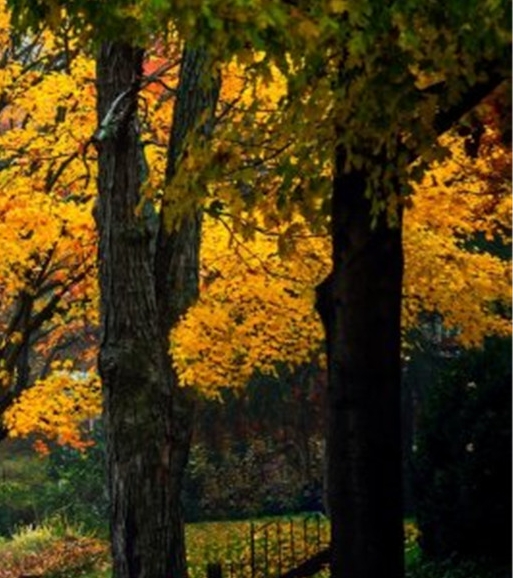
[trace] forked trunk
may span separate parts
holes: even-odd
[[[137,117],[137,95],[142,69],[143,50],[121,43],[103,43],[97,61],[98,114],[100,124],[96,141],[99,154],[99,197],[97,220],[100,237],[99,251],[102,336],[99,361],[104,397],[104,411],[111,504],[111,531],[114,578],[187,578],[183,520],[180,499],[183,474],[187,459],[192,428],[192,403],[187,393],[179,389],[169,354],[169,330],[197,297],[200,229],[199,213],[184,217],[171,232],[166,232],[162,218],[157,242],[158,216],[150,211],[136,212],[141,193],[142,163]],[[171,135],[169,163],[177,164],[182,142],[191,130],[195,130],[207,107],[213,114],[219,86],[213,91],[201,78],[206,62],[185,51]],[[182,101],[196,92],[195,106],[186,110]],[[174,168],[168,166],[167,180],[170,187]]]
[[[333,578],[400,578],[404,575],[401,489],[402,485],[400,414],[401,401],[400,322],[403,258],[400,227],[389,228],[385,214],[380,217],[374,227],[371,226],[371,205],[365,194],[367,180],[364,172],[343,173],[343,157],[339,150],[332,208],[333,270],[329,277],[318,287],[317,306],[326,330],[329,372],[327,449],[328,471],[328,497],[332,528],[332,551],[331,574]]]

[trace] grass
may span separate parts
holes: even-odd
[[[277,575],[287,570],[314,553],[318,543],[324,548],[329,542],[329,524],[327,519],[319,518],[318,525],[316,517],[300,516],[266,518],[250,521],[214,522],[187,525],[186,532],[190,578],[205,578],[207,564],[213,562],[222,562],[227,572],[238,576],[251,575],[252,553],[253,549],[253,562],[256,572],[261,574]],[[253,535],[253,546],[250,540]],[[211,539],[215,535],[215,542]],[[267,564],[265,561],[267,552]]]
[[[206,564],[219,561],[223,563],[225,577],[230,578],[230,563],[233,570],[233,576],[249,576],[251,569],[251,543],[250,536],[252,531],[257,572],[263,575],[262,559],[263,551],[267,550],[270,562],[267,570],[270,576],[277,575],[291,567],[294,557],[296,562],[312,553],[304,550],[305,516],[295,516],[291,518],[269,518],[250,521],[232,521],[197,523],[186,525],[186,535],[190,578],[206,578]],[[15,578],[24,573],[32,573],[47,578],[111,578],[107,542],[69,524],[61,517],[34,528],[19,529],[11,540],[0,539],[0,578]],[[489,564],[476,562],[451,560],[438,563],[423,561],[417,544],[418,530],[412,521],[405,521],[407,578],[511,578],[511,572],[506,568],[493,570]],[[324,519],[319,525],[321,545],[327,544],[329,528],[328,521]],[[319,531],[316,526],[310,525],[309,532],[315,531],[315,540]],[[280,551],[277,546],[279,541],[282,545]]]
[[[56,540],[56,537],[53,528],[48,524],[44,524],[36,528],[30,527],[25,527],[18,529],[11,540],[1,539],[0,544],[0,557],[4,559],[9,558],[14,562],[18,562],[29,556],[37,554],[52,546]]]

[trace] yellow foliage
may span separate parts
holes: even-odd
[[[4,414],[4,422],[8,428],[11,437],[26,436],[33,433],[55,440],[59,443],[81,449],[85,448],[89,443],[79,427],[89,420],[97,417],[101,410],[101,401],[100,380],[94,372],[83,372],[73,371],[73,362],[69,361],[61,364],[55,364],[47,377],[36,381],[35,385],[24,391],[18,399]]]
[[[284,234],[285,224],[280,228],[264,213],[254,222],[251,239],[244,239],[244,231],[233,230],[225,221],[206,221],[202,249],[202,289],[200,299],[172,334],[172,356],[183,384],[195,385],[208,395],[215,395],[219,387],[243,386],[255,371],[273,372],[278,361],[292,366],[322,356],[322,330],[314,308],[313,288],[328,273],[330,256],[327,238],[313,237],[306,224],[298,219],[294,225],[299,227],[291,239],[292,247],[283,261],[278,257],[279,247],[288,238]],[[508,307],[511,299],[511,263],[477,248],[477,235],[496,237],[507,243],[510,230],[511,199],[508,180],[496,180],[496,167],[488,157],[508,154],[495,145],[476,160],[465,155],[463,139],[451,137],[445,142],[453,154],[445,161],[435,164],[415,190],[411,207],[406,210],[404,230],[405,271],[403,325],[405,330],[415,327],[422,313],[435,311],[442,315],[445,326],[455,331],[455,340],[465,347],[479,345],[486,335],[505,335],[511,331],[509,320],[498,313],[498,304]]]
[[[330,161],[333,139],[331,124],[320,122],[333,110],[332,94],[326,77],[313,84],[299,116],[281,106],[290,89],[283,75],[272,65],[260,67],[265,55],[248,51],[222,67],[222,91],[214,140],[208,151],[193,142],[168,195],[194,206],[206,199],[190,195],[193,182],[205,168],[212,171],[201,194],[220,203],[218,219],[205,218],[202,251],[200,299],[171,335],[171,353],[182,384],[197,386],[208,395],[215,395],[219,387],[241,387],[255,371],[274,372],[277,361],[293,365],[323,358],[323,332],[314,308],[314,287],[329,272],[330,246],[327,236],[316,236],[327,228],[322,206],[327,194],[320,181],[330,179]],[[15,59],[3,58],[0,65],[0,93],[9,99],[0,110],[0,240],[3,254],[0,262],[1,332],[6,333],[17,299],[23,291],[35,295],[42,287],[35,282],[40,275],[49,289],[35,300],[36,314],[79,271],[88,272],[63,294],[61,306],[45,327],[49,335],[35,347],[40,355],[56,346],[67,333],[98,324],[98,293],[94,261],[97,249],[92,212],[95,194],[96,156],[89,143],[96,126],[93,59],[79,52],[65,70],[25,67]],[[491,144],[476,160],[466,156],[462,139],[451,137],[444,141],[453,154],[443,162],[435,163],[415,191],[405,215],[404,245],[406,262],[403,317],[405,330],[416,325],[422,312],[438,311],[463,345],[478,345],[487,334],[510,332],[509,322],[497,314],[497,305],[511,303],[510,263],[478,249],[478,234],[485,239],[506,238],[510,230],[511,200],[509,181],[496,178],[505,153],[489,127],[483,139]],[[60,367],[23,394],[5,418],[13,436],[33,432],[81,447],[79,424],[100,412],[99,381],[93,374],[75,381],[72,367]],[[145,115],[140,124],[150,173],[142,193],[157,205],[162,194],[167,142],[177,79],[177,68],[169,68],[162,77],[163,84],[149,83],[142,92]],[[45,31],[41,38],[41,52],[50,62],[58,49],[57,37]],[[319,32],[306,15],[298,15],[300,34],[313,43]],[[4,0],[0,0],[0,46],[9,46],[8,17]],[[147,60],[145,73],[152,74],[166,60],[156,52]],[[328,3],[333,14],[345,12],[347,2],[332,0]],[[13,376],[0,362],[0,384],[8,386]],[[20,343],[21,334],[2,335],[2,343]],[[295,147],[298,133],[303,141]],[[280,193],[288,198],[280,204]]]
[[[422,311],[435,311],[441,314],[445,326],[457,331],[456,340],[464,346],[478,346],[486,335],[507,335],[511,332],[510,320],[498,314],[498,307],[509,307],[511,300],[511,262],[480,249],[484,241],[495,241],[510,245],[512,203],[509,177],[499,175],[494,161],[498,158],[509,159],[509,152],[497,144],[487,150],[486,140],[493,137],[493,130],[488,127],[484,136],[484,151],[476,160],[465,154],[463,139],[452,136],[444,138],[444,144],[450,149],[451,155],[442,162],[437,162],[415,189],[412,208],[405,213],[404,247],[405,255],[405,281],[404,322],[407,327],[415,326]]]
[[[172,334],[172,355],[179,372],[181,383],[200,387],[206,394],[214,394],[219,387],[243,386],[255,371],[273,373],[277,362],[282,361],[291,366],[316,359],[320,351],[323,338],[322,330],[314,310],[314,285],[327,273],[326,240],[310,236],[297,239],[296,250],[288,261],[280,259],[277,248],[278,230],[272,234],[256,233],[254,239],[243,243],[225,222],[207,219],[204,228],[201,275],[202,285],[200,299]]]

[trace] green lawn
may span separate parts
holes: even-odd
[[[316,546],[324,547],[328,542],[329,526],[327,519],[314,520],[304,516],[295,516],[291,518],[271,518],[248,521],[207,522],[186,525],[186,533],[190,578],[205,578],[207,563],[222,561],[225,578],[251,576],[251,552],[253,552],[253,565],[259,575],[277,576],[312,553]],[[47,578],[61,577],[72,578],[111,578],[107,541],[91,535],[87,535],[58,519],[36,528],[21,529],[11,540],[0,539],[0,578],[15,578],[24,573],[32,573]],[[509,578],[511,573],[506,567],[498,570],[486,565],[468,561],[436,563],[422,561],[417,543],[418,531],[413,521],[405,521],[407,578]],[[264,551],[267,561],[264,565]]]
[[[278,575],[315,552],[320,547],[325,547],[329,539],[329,522],[325,519],[306,516],[257,519],[252,521],[231,521],[196,523],[186,525],[186,535],[190,578],[205,578],[207,563],[222,561],[227,578],[231,568],[236,576],[250,575],[253,551],[253,565],[259,574]],[[25,561],[29,560],[43,576],[50,576],[66,567],[66,577],[109,578],[108,543],[90,535],[86,535],[58,520],[35,529],[21,530],[12,540],[0,542],[0,557],[3,561],[0,578],[14,578],[21,568],[26,573]],[[413,560],[417,554],[416,540],[417,531],[413,522],[405,522],[407,556]]]

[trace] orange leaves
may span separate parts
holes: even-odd
[[[49,195],[25,188],[22,179],[17,181],[18,189],[0,188],[0,238],[4,252],[0,264],[0,294],[2,298],[2,310],[6,313],[15,302],[20,292],[24,291],[36,298],[40,310],[52,296],[51,292],[44,293],[44,287],[53,287],[55,292],[70,287],[63,296],[63,303],[85,298],[90,301],[95,291],[94,266],[96,237],[91,213],[92,201],[80,203],[58,201]],[[85,275],[80,281],[73,278],[81,274]],[[85,276],[86,271],[90,271],[89,275]],[[74,295],[70,294],[73,286]]]
[[[172,334],[172,355],[183,384],[195,385],[211,395],[221,386],[242,386],[254,371],[273,372],[276,362],[301,363],[321,354],[323,334],[313,306],[315,286],[329,270],[330,249],[326,239],[313,237],[306,220],[316,232],[326,230],[335,122],[338,113],[330,79],[338,69],[338,60],[326,64],[326,70],[303,70],[299,57],[287,67],[298,69],[287,80],[266,55],[248,50],[222,67],[222,94],[212,143],[190,138],[165,200],[175,201],[174,212],[201,205],[203,200],[220,221],[206,221],[202,252],[202,290],[200,300]],[[22,292],[34,297],[34,313],[41,313],[56,294],[62,298],[41,330],[48,335],[33,350],[42,356],[58,346],[70,335],[98,323],[98,301],[95,273],[96,240],[92,212],[95,190],[95,151],[87,146],[96,126],[93,60],[79,51],[66,65],[50,66],[63,57],[58,39],[46,31],[33,49],[45,57],[38,66],[29,66],[5,52],[0,65],[0,240],[3,251],[0,267],[1,329],[6,332]],[[471,161],[465,154],[463,140],[451,139],[452,157],[437,164],[416,189],[412,208],[406,211],[405,236],[406,267],[404,325],[412,327],[423,311],[439,311],[465,345],[476,344],[487,334],[508,332],[507,324],[496,312],[499,305],[510,301],[510,265],[479,249],[483,240],[508,239],[512,201],[504,175],[508,162],[491,128],[483,136],[485,154]],[[82,444],[77,423],[99,412],[98,384],[92,376],[75,382],[67,368],[58,369],[23,396],[7,418],[15,434],[24,435],[32,429],[72,445]],[[167,141],[177,79],[176,67],[166,68],[167,55],[158,50],[145,62],[145,75],[158,76],[145,84],[141,96],[141,136],[150,173],[141,190],[142,202],[159,204],[162,194]],[[352,114],[343,97],[349,150],[362,138],[374,142],[377,128],[357,115],[353,125],[370,133],[351,130]],[[314,45],[323,28],[298,9],[293,17],[305,46]],[[9,44],[5,3],[0,0],[0,48]],[[354,103],[370,86],[358,80],[347,88]],[[327,0],[328,13],[345,13],[347,1]],[[393,100],[378,98],[373,114],[380,114]],[[362,37],[357,33],[350,46],[357,61]],[[14,373],[0,365],[0,380],[8,384]],[[386,113],[393,120],[401,117],[402,108],[395,105]],[[433,100],[422,108],[431,120],[437,103]],[[20,343],[22,332],[15,330],[8,336],[12,344]],[[94,355],[94,347],[88,348],[87,363]]]
[[[44,30],[38,36],[27,33],[18,38],[7,26],[5,31],[9,40],[0,44],[0,241],[3,250],[0,265],[0,330],[2,337],[0,344],[0,396],[7,401],[14,378],[19,381],[18,358],[25,344],[30,344],[29,364],[34,374],[42,368],[45,358],[73,339],[77,340],[86,323],[90,326],[97,321],[96,252],[96,235],[92,212],[95,189],[95,161],[93,148],[85,146],[96,123],[93,61],[78,51],[76,39],[66,38],[68,53],[64,49],[63,39]],[[30,397],[41,393],[39,381],[28,397],[30,408],[25,415],[16,415],[17,432],[24,436],[33,428],[42,428],[45,403],[54,403]],[[57,424],[59,439],[74,443],[78,439],[73,431],[66,431],[63,424]],[[9,21],[5,3],[0,2],[0,21]],[[17,387],[31,385],[35,376],[31,374]]]
[[[22,290],[36,296],[44,284],[55,288],[69,284],[69,271],[78,272],[93,268],[95,238],[91,199],[94,193],[94,159],[87,160],[83,144],[89,136],[95,121],[93,83],[93,62],[80,54],[66,67],[51,68],[62,50],[52,35],[45,31],[37,38],[26,37],[26,42],[33,42],[31,57],[24,61],[18,53],[21,49],[14,44],[4,53],[0,67],[0,92],[6,100],[0,111],[0,239],[3,251],[0,267],[0,294],[2,298],[2,322]],[[8,18],[3,1],[0,10],[1,18]],[[48,292],[40,302],[40,308],[51,297]],[[37,67],[31,59],[38,61]],[[51,255],[51,263],[46,262]]]
[[[23,392],[14,405],[10,407],[4,416],[4,421],[8,428],[11,437],[25,436],[31,433],[36,433],[50,439],[55,439],[58,443],[72,446],[78,449],[84,449],[89,443],[81,430],[85,422],[98,416],[101,410],[101,395],[99,378],[92,372],[81,372],[74,370],[73,362],[67,362],[54,364],[51,372],[46,378],[37,380],[34,386]]]
[[[260,203],[263,214],[248,214],[248,225],[233,225],[222,213],[216,223],[207,220],[204,233],[202,271],[203,283],[200,299],[172,335],[172,354],[183,384],[194,385],[213,396],[219,387],[244,385],[254,371],[273,372],[276,362],[300,363],[320,354],[322,334],[313,306],[313,288],[328,271],[330,248],[326,240],[315,238],[301,220],[279,227],[273,212],[265,213],[265,203]],[[435,311],[442,315],[446,326],[455,330],[457,340],[464,346],[478,346],[486,335],[510,333],[510,322],[500,312],[511,300],[511,278],[510,263],[484,250],[483,241],[499,238],[507,242],[511,204],[508,181],[495,182],[496,166],[502,152],[495,147],[477,160],[468,158],[461,138],[449,141],[453,155],[443,162],[436,164],[416,190],[406,210],[404,242],[406,261],[403,323],[406,330],[418,324],[421,313]],[[242,223],[244,210],[235,213]]]

